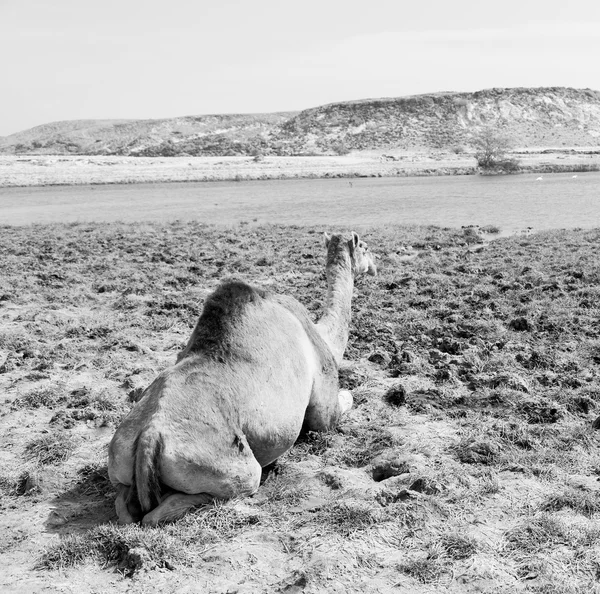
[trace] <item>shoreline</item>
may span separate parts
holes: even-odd
[[[265,157],[258,159],[249,157],[120,157],[70,156],[38,155],[0,156],[0,188],[158,183],[263,181],[267,180],[394,177],[412,177],[474,175],[480,174],[472,155],[430,151],[396,151],[389,154],[362,153],[342,156],[294,157]],[[544,149],[518,154],[521,170],[513,174],[600,171],[600,153],[582,150],[565,149],[549,154]]]

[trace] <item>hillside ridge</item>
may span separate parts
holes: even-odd
[[[517,147],[576,147],[600,145],[600,91],[560,87],[518,88],[494,88],[473,92],[443,92],[372,99],[362,99],[331,103],[303,110],[257,114],[215,114],[156,119],[77,120],[47,123],[0,139],[0,154],[55,154],[149,156],[321,155],[341,155],[356,151],[432,149],[461,150],[473,135],[485,127],[492,126],[511,136]]]

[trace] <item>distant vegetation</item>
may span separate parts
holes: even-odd
[[[479,133],[475,134],[471,142],[472,145],[475,150],[475,156],[478,165],[484,173],[514,173],[520,171],[519,160],[509,157],[509,152],[513,144],[512,140],[506,135],[491,128],[487,127],[482,129]]]

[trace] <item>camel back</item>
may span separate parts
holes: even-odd
[[[230,361],[242,355],[235,346],[236,328],[239,328],[248,308],[259,304],[261,300],[271,300],[284,308],[299,320],[317,353],[323,373],[337,375],[337,364],[328,346],[316,329],[306,308],[295,299],[284,295],[273,294],[261,289],[255,288],[241,281],[225,281],[208,297],[202,313],[186,346],[177,358],[178,362],[190,354],[201,353],[220,362]]]
[[[215,291],[208,297],[201,315],[187,345],[177,358],[178,362],[192,352],[200,352],[216,360],[225,361],[236,357],[236,353],[232,343],[236,328],[239,327],[248,306],[266,297],[267,293],[260,289],[254,288],[241,281],[226,281],[217,287]]]

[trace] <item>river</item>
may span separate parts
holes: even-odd
[[[325,225],[337,227],[366,227],[387,224],[429,224],[453,227],[476,224],[497,226],[507,233],[530,227],[536,230],[559,228],[583,228],[600,227],[600,172],[591,173],[527,174],[508,176],[466,176],[334,179],[180,183],[0,188],[0,224],[17,225],[58,222],[199,220],[209,223],[232,224],[240,221],[305,225]]]

